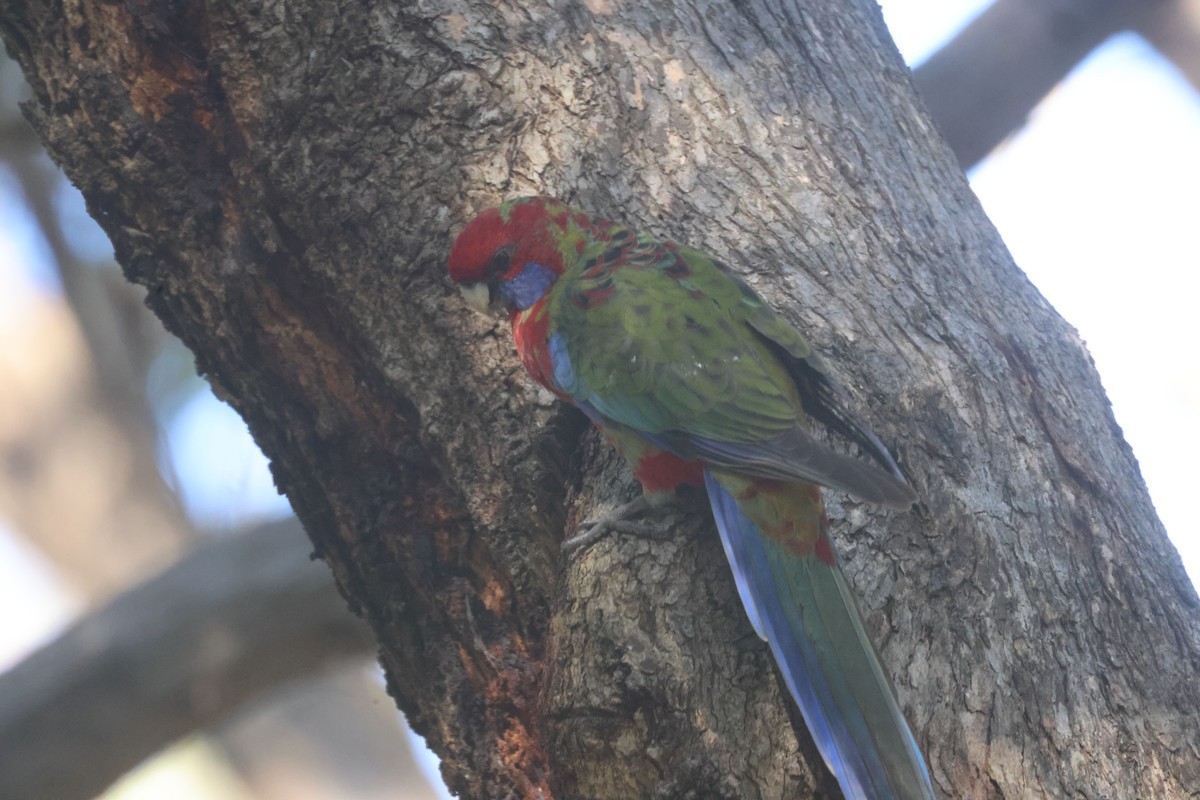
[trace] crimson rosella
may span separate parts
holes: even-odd
[[[481,213],[459,234],[449,257],[449,273],[475,308],[507,312],[523,365],[537,382],[584,412],[628,460],[649,501],[657,502],[684,484],[704,485],[746,614],[758,634],[766,640],[824,758],[847,798],[934,798],[928,770],[864,628],[829,535],[820,485],[897,509],[908,509],[917,498],[879,438],[847,409],[848,400],[804,338],[720,261],[696,249],[648,236],[545,197],[515,199]],[[880,466],[834,452],[813,438],[806,425],[809,416],[862,447]]]

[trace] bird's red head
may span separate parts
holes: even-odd
[[[519,299],[504,291],[505,285],[516,286],[532,265],[545,272],[550,280],[564,271],[563,234],[570,220],[581,214],[562,202],[544,197],[526,197],[512,200],[483,212],[470,221],[453,244],[448,261],[448,268],[451,279],[462,286],[464,295],[480,311],[497,302],[510,308],[523,306]]]
[[[471,220],[453,243],[448,262],[450,277],[457,283],[481,282],[495,276],[512,277],[524,262],[535,259],[561,274],[564,260],[557,244],[554,228],[563,226],[573,209],[563,203],[546,197],[525,197],[508,201],[481,213]]]

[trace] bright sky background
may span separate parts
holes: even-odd
[[[1200,190],[1200,98],[1171,67],[1135,36],[1122,36],[1106,44],[1084,63],[1034,112],[1028,126],[971,174],[972,184],[1019,264],[1065,318],[1078,328],[1093,354],[1120,423],[1139,460],[1156,505],[1194,580],[1200,580],[1200,544],[1191,501],[1200,444],[1200,333],[1196,315]],[[245,515],[283,514],[287,506],[274,493],[266,465],[233,412],[206,393],[184,405],[167,425],[172,461],[188,508],[205,524],[233,524]],[[65,624],[73,606],[38,559],[0,524],[0,669]],[[13,334],[4,323],[31,292],[47,289],[46,251],[28,226],[6,181],[0,174],[0,337]],[[884,0],[881,5],[898,45],[910,63],[917,64],[986,4],[980,0]],[[78,214],[79,200],[64,200]]]

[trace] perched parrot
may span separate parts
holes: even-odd
[[[908,509],[917,498],[879,438],[847,410],[847,399],[803,336],[772,310],[720,261],[696,249],[643,234],[545,197],[513,199],[474,218],[456,239],[447,262],[450,275],[476,310],[507,312],[524,366],[536,381],[585,413],[628,460],[650,503],[660,502],[683,484],[704,485],[741,600],[754,629],[767,643],[824,759],[848,799],[934,798],[927,768],[864,628],[829,535],[820,485],[897,509]],[[859,444],[880,466],[838,454],[815,440],[806,428],[809,416]]]

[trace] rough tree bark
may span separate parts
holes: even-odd
[[[128,276],[149,288],[149,304],[196,351],[199,368],[244,416],[344,593],[374,627],[395,699],[442,757],[449,786],[469,798],[787,797],[836,794],[739,608],[715,535],[696,506],[667,542],[611,537],[568,564],[556,546],[580,517],[633,491],[626,472],[576,417],[530,387],[513,358],[508,334],[464,310],[442,274],[448,242],[467,214],[507,195],[541,190],[724,255],[821,345],[923,495],[919,510],[895,516],[831,496],[835,534],[898,692],[945,797],[1186,797],[1200,792],[1199,602],[1162,530],[1082,344],[1015,268],[922,110],[872,2],[478,3],[177,3],[0,0],[0,31],[35,89],[28,115],[110,234]]]

